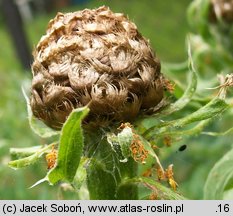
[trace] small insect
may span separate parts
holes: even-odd
[[[187,147],[187,145],[183,145],[181,146],[180,146],[178,150],[180,151],[184,151]]]
[[[46,155],[47,167],[49,169],[51,169],[55,166],[57,158],[57,151],[54,146],[55,145],[52,145],[52,149],[51,152]]]

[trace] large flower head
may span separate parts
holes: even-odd
[[[48,28],[46,33],[39,42],[34,52],[34,60],[32,67],[33,76],[30,101],[33,114],[49,126],[55,129],[61,128],[72,109],[88,105],[90,109],[90,113],[84,122],[97,125],[106,124],[117,121],[129,121],[135,118],[139,112],[151,109],[157,105],[161,100],[163,96],[163,79],[160,72],[160,63],[151,48],[147,40],[139,33],[135,24],[122,14],[118,13],[113,13],[108,7],[102,7],[93,10],[85,9],[86,10],[66,14],[58,13],[56,17],[49,22]]]

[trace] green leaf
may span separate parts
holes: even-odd
[[[212,123],[212,119],[201,120],[197,125],[196,124],[193,128],[185,130],[172,131],[168,131],[164,133],[163,134],[163,135],[173,137],[188,136],[200,134],[200,133],[203,134],[202,132],[205,127],[210,124],[211,121]]]
[[[116,154],[120,162],[127,162],[128,158],[128,155],[127,157],[128,153],[127,155],[123,155],[122,149],[118,140],[117,134],[116,136],[114,133],[107,133],[107,142],[110,144],[111,148]]]
[[[204,199],[213,200],[219,200],[223,199],[224,194],[224,190],[230,180],[232,179],[233,175],[233,149],[232,149],[222,157],[214,166],[210,172],[207,178],[204,189]]]
[[[125,163],[120,163],[115,160],[102,160],[96,157],[91,159],[91,161],[87,169],[87,182],[90,198],[90,199],[99,200],[130,199],[137,199],[138,195],[137,187],[132,184],[124,184],[124,187],[118,187],[121,181],[122,180],[134,177],[137,172],[137,166],[135,162],[131,158]],[[110,150],[109,152],[105,152],[104,154],[108,154],[109,157],[112,156],[114,157],[115,152]]]
[[[124,157],[124,160],[119,160],[122,162],[127,162],[128,158],[132,155],[130,149],[130,147],[132,143],[134,138],[132,128],[126,126],[121,132],[117,134],[117,136],[114,134],[108,134],[107,136],[107,140],[110,145],[111,145],[113,150],[117,153],[119,153],[115,150],[117,149],[116,146],[120,146],[120,148],[121,152]],[[161,165],[158,157],[151,146],[151,145],[148,141],[138,134],[137,135],[138,139],[142,142],[144,147],[148,152],[149,155],[154,158],[156,162],[163,171],[162,165]]]
[[[33,164],[38,161],[41,156],[45,153],[49,151],[48,150],[52,149],[52,147],[54,144],[54,143],[39,149],[37,147],[37,151],[33,154],[27,157],[26,157],[16,160],[11,161],[8,163],[9,167],[14,168],[12,169],[17,169],[26,167]],[[21,156],[23,154],[22,151],[20,152]]]
[[[119,163],[115,150],[112,145],[108,142],[106,138],[96,137],[90,135],[85,139],[88,139],[87,146],[87,153],[90,160],[87,167],[87,183],[90,199],[97,199],[101,200],[106,199],[116,199],[116,187],[119,180],[119,169],[117,168]],[[95,139],[91,139],[92,136]]]
[[[228,190],[225,190],[224,192],[223,199],[226,200],[233,200],[233,188],[232,188]]]
[[[210,26],[208,20],[209,13],[210,1],[208,0],[195,0],[194,2],[193,0],[188,9],[188,14],[187,12],[189,24],[194,28],[195,28],[195,32],[196,31],[201,34],[201,35],[205,40],[210,41],[212,38],[209,27]]]
[[[176,128],[183,127],[188,124],[199,121],[215,117],[215,116],[220,114],[228,108],[229,108],[229,105],[223,100],[216,97],[207,104],[195,112],[181,119],[175,120],[173,122],[173,127],[178,127]]]
[[[90,161],[88,160],[90,159],[82,157],[76,173],[72,184],[75,189],[79,190],[86,179],[87,177],[86,166],[85,168],[86,164]]]
[[[223,136],[233,133],[233,127],[231,128],[230,128],[227,130],[223,132],[202,132],[202,134],[212,136]]]
[[[115,175],[114,170],[108,170],[104,161],[99,160],[95,158],[92,158],[90,163],[87,169],[87,182],[90,198],[90,199],[99,200],[103,200],[110,199],[108,200],[116,199],[116,191],[117,181]],[[113,163],[114,161],[111,162],[114,164],[110,164],[110,160],[108,165],[116,166],[117,165]],[[111,152],[108,153],[111,154]]]
[[[164,171],[159,159],[154,150],[151,146],[150,142],[149,142],[141,136],[139,136],[139,137],[142,142],[144,147],[148,152],[149,155],[154,158],[157,164],[161,169],[163,171]]]
[[[173,103],[163,110],[162,111],[160,114],[167,115],[180,110],[186,106],[189,103],[193,96],[196,90],[197,86],[197,74],[194,67],[192,58],[191,53],[191,48],[189,43],[188,45],[188,63],[186,63],[188,66],[189,70],[191,73],[190,81],[188,86],[181,98],[180,98],[175,102]]]
[[[110,137],[114,139],[109,142],[109,137],[106,138],[100,135],[99,139],[94,138],[94,136],[87,136],[85,140],[90,139],[89,142],[86,142],[87,146],[85,145],[86,153],[90,159],[87,166],[87,183],[90,199],[96,199],[103,200],[110,199],[108,200],[117,199],[137,199],[137,188],[133,185],[127,185],[127,191],[123,190],[119,191],[117,189],[118,184],[124,179],[131,178],[136,175],[137,171],[137,165],[130,157],[123,163],[119,162],[118,148],[116,152],[116,148],[120,147],[116,136],[114,137]],[[116,143],[114,142],[116,137]]]
[[[185,62],[177,63],[172,63],[162,62],[161,65],[163,65],[163,70],[166,71],[166,75],[168,71],[169,75],[170,75],[171,72],[172,77],[173,75],[175,79],[175,75],[178,73],[184,73],[188,71],[189,69],[189,65],[187,61],[183,61]]]
[[[27,110],[28,114],[29,124],[31,128],[34,132],[34,133],[43,138],[46,138],[58,135],[61,133],[58,131],[56,131],[52,129],[47,126],[42,122],[37,119],[33,116],[31,108],[29,99],[25,92],[25,91],[22,87],[22,91],[26,101],[27,105]]]
[[[125,158],[128,158],[131,154],[130,150],[130,146],[133,140],[133,133],[131,128],[127,126],[121,131],[121,132],[117,134],[118,141],[120,146],[121,146],[122,153]]]
[[[74,109],[69,116],[67,120],[64,124],[62,128],[59,145],[57,163],[56,167],[51,170],[47,175],[48,180],[52,184],[54,184],[61,180],[72,182],[76,173],[77,169],[78,168],[83,151],[84,141],[83,133],[81,125],[82,121],[89,112],[89,108],[85,107],[82,108]]]
[[[121,186],[125,184],[135,183],[136,184],[143,184],[145,187],[150,186],[150,188],[154,188],[158,193],[160,199],[171,200],[184,200],[188,199],[179,194],[175,192],[171,189],[162,185],[162,184],[152,179],[144,177],[136,177],[134,178],[128,179],[123,182]]]
[[[27,157],[35,153],[39,150],[43,148],[43,146],[41,145],[37,146],[22,148],[10,148],[10,154],[13,159],[18,159]]]
[[[158,138],[158,136],[162,136],[169,133],[172,133],[172,130],[176,130],[185,126],[192,123],[197,122],[204,120],[211,119],[219,115],[223,112],[230,107],[225,101],[217,97],[213,99],[208,103],[207,104],[196,111],[185,117],[175,120],[167,122],[165,122],[150,128],[144,133],[144,136],[149,139],[151,137],[156,135]]]
[[[127,162],[127,159],[131,156],[130,147],[132,143],[133,139],[133,133],[131,128],[127,126],[126,126],[123,130],[116,135],[113,133],[108,133],[107,136],[107,140],[108,142],[111,146],[113,150],[114,151],[115,151],[118,156],[120,161],[123,162]]]

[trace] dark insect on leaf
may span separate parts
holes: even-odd
[[[187,147],[187,145],[183,145],[181,146],[180,146],[178,150],[180,151],[184,151]]]

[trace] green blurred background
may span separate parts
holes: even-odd
[[[46,170],[46,162],[42,159],[40,163],[28,168],[16,171],[8,168],[7,164],[10,159],[9,152],[9,148],[14,147],[25,147],[47,143],[37,136],[30,130],[27,118],[26,104],[21,91],[21,85],[30,85],[31,72],[23,69],[15,52],[14,46],[9,35],[4,17],[0,13],[0,39],[1,43],[0,48],[0,186],[0,199],[73,199],[77,198],[76,194],[71,193],[64,191],[57,186],[51,187],[45,183],[32,189],[27,189],[38,180],[44,177]],[[66,6],[60,3],[63,1],[54,1],[54,8],[48,12],[42,11],[34,13],[31,19],[24,20],[24,28],[31,51],[45,32],[48,21],[55,16],[58,11],[64,12],[80,10],[86,8],[95,8],[102,5],[108,6],[115,12],[121,12],[127,14],[130,19],[136,23],[140,32],[149,40],[162,62],[181,62],[185,60],[187,56],[185,43],[185,39],[189,30],[186,18],[186,10],[191,0],[181,0],[177,1],[165,0],[129,0],[125,1],[113,0],[89,0]],[[213,165],[224,153],[229,147],[230,139],[226,138],[220,140],[203,136],[199,136],[191,139],[179,141],[170,148],[164,148],[161,152],[162,162],[166,165],[173,163],[175,171],[175,177],[179,185],[179,191],[186,197],[192,199],[202,199],[203,191],[203,186],[208,173]],[[186,143],[188,146],[187,150],[179,152],[178,147]],[[218,123],[212,126],[217,130],[225,126]]]

